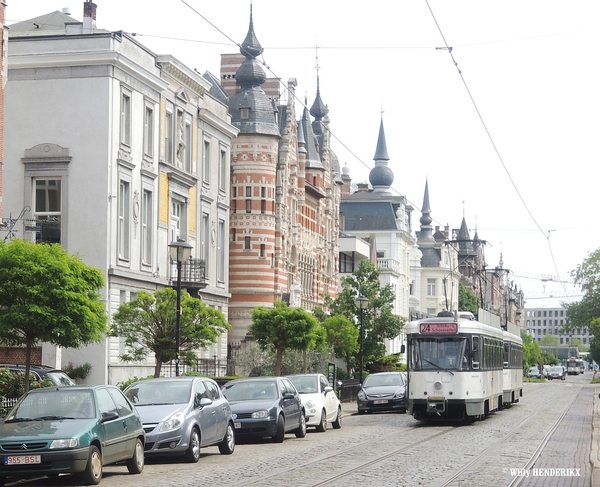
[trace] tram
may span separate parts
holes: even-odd
[[[466,420],[483,419],[492,412],[518,401],[522,394],[522,342],[519,336],[513,335],[503,330],[451,312],[442,312],[436,317],[410,322],[406,328],[408,348],[407,362],[408,368],[408,409],[415,419],[423,421],[448,420]]]

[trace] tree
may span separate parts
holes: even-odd
[[[584,291],[584,296],[579,302],[567,304],[562,304],[567,310],[568,323],[564,326],[564,331],[569,331],[578,328],[587,328],[590,332],[590,355],[593,360],[600,363],[600,248],[588,255],[588,256],[571,274],[575,282],[581,284]]]
[[[543,336],[539,342],[540,346],[550,346],[555,347],[559,345],[559,338],[556,336],[552,334],[548,334]]]
[[[360,312],[355,305],[355,300],[360,294],[368,299],[368,306],[363,311],[362,321],[363,333],[363,353],[366,360],[378,360],[384,357],[386,353],[384,340],[396,338],[401,332],[406,321],[405,319],[393,313],[393,304],[396,300],[394,291],[391,285],[382,286],[379,280],[380,270],[366,258],[360,262],[357,269],[349,276],[342,278],[342,290],[335,299],[325,297],[325,303],[332,315],[341,315],[355,322],[360,336],[360,323],[358,319]],[[359,345],[353,354],[349,351],[346,357],[347,363],[356,362],[356,351],[360,352]]]
[[[539,366],[542,362],[542,357],[541,350],[538,344],[534,342],[532,337],[524,331],[521,331],[521,336],[523,343],[523,354],[524,368],[528,368],[534,366]]]
[[[281,375],[283,350],[306,350],[321,340],[323,336],[316,318],[302,308],[290,308],[284,301],[276,301],[273,308],[259,307],[252,310],[252,323],[249,328],[249,332],[263,350],[272,347],[276,353],[275,375]]]
[[[100,342],[106,332],[107,317],[104,304],[98,292],[104,287],[103,274],[97,269],[88,266],[77,256],[71,256],[58,244],[46,245],[14,239],[8,243],[0,242],[0,319],[0,341],[10,346],[26,346],[25,391],[29,390],[29,376],[32,348],[36,343],[47,342],[64,348],[78,348],[93,342]]]
[[[359,330],[352,321],[342,315],[336,315],[334,316],[326,317],[322,323],[326,333],[328,345],[333,349],[335,356],[341,358],[349,356],[359,351]]]
[[[480,303],[475,293],[461,283],[459,283],[459,303],[458,301],[459,310],[464,311],[469,311],[477,315],[480,307]]]
[[[111,336],[124,337],[127,352],[120,357],[123,361],[132,362],[143,360],[152,352],[155,356],[155,367],[154,376],[159,377],[162,364],[175,359],[177,355],[176,345],[177,319],[177,291],[171,288],[166,288],[152,293],[141,291],[135,300],[121,304],[112,318]],[[189,293],[182,291],[181,296],[180,345],[180,354],[185,362],[191,362],[196,358],[195,351],[216,342],[219,336],[230,328],[223,313],[204,304],[200,299],[192,297]]]

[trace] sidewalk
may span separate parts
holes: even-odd
[[[357,405],[356,401],[351,401],[349,402],[342,402],[341,404],[343,416],[347,416],[355,414],[357,414],[358,410],[357,409]]]
[[[592,442],[590,456],[590,462],[592,466],[592,486],[600,486],[600,416],[599,418],[600,410],[600,400],[599,396],[600,390],[599,386],[594,387],[593,402],[592,434]]]

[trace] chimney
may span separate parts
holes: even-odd
[[[62,9],[62,13],[66,15],[70,16],[71,14],[70,8],[66,7]]]
[[[84,0],[84,8],[83,29],[84,33],[91,33],[95,30],[96,24],[96,11],[97,5],[90,0]]]

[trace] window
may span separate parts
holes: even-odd
[[[146,106],[144,116],[144,155],[150,158],[154,157],[153,156],[154,136],[154,112],[152,106]]]
[[[436,294],[436,280],[434,279],[427,279],[427,296],[435,296]]]
[[[175,199],[171,200],[171,241],[174,242],[181,237],[182,233],[182,224],[183,206],[183,202]]]
[[[120,142],[125,145],[129,147],[131,146],[131,93],[122,91],[121,96],[121,106],[120,129]]]
[[[203,146],[203,156],[202,154],[203,160],[203,181],[209,184],[210,180],[211,163],[210,158],[210,142],[205,140]]]
[[[192,159],[192,146],[191,142],[192,138],[192,127],[190,117],[186,116],[185,124],[184,137],[185,148],[184,153],[184,170],[191,173]]]
[[[119,186],[118,228],[117,230],[118,236],[118,255],[120,259],[129,260],[130,238],[130,185],[128,181],[121,180]]]
[[[217,256],[217,261],[218,265],[217,270],[217,280],[222,283],[225,281],[225,263],[226,257],[225,253],[226,235],[225,221],[219,218],[218,229]]]
[[[246,213],[251,213],[252,206],[252,202],[251,198],[252,194],[252,188],[249,186],[247,186],[246,189]]]
[[[261,187],[261,213],[263,213],[263,215],[266,211],[266,198],[265,200],[266,193],[266,189],[265,187]]]
[[[250,250],[251,248],[251,241],[249,236],[246,236],[244,239],[244,249],[246,250]]]
[[[152,221],[153,217],[152,196],[152,192],[144,189],[142,197],[141,224],[141,242],[142,264],[152,265],[152,242],[153,234],[152,230],[153,226]]]
[[[265,257],[265,244],[260,244],[260,257],[263,258]]]
[[[209,243],[210,235],[210,219],[208,213],[203,213],[202,218],[202,223],[201,246],[201,257],[205,262],[205,276],[209,276],[210,254],[210,247]]]
[[[170,164],[173,164],[174,145],[173,134],[174,130],[173,119],[173,113],[167,110],[165,118],[165,131],[164,135],[165,145],[165,161]]]
[[[61,179],[34,179],[34,209],[35,207],[34,217],[36,221],[36,243],[61,243]]]
[[[227,159],[227,153],[225,150],[221,150],[220,156],[219,173],[219,190],[225,191],[228,178],[227,177],[227,166],[228,168]]]
[[[243,107],[245,108],[240,108],[240,119],[243,120],[248,120],[250,117],[250,108],[248,107]]]

